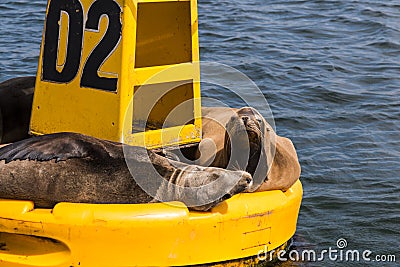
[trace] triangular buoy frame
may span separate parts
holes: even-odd
[[[197,1],[193,0],[179,1],[151,0],[49,0],[48,4],[39,62],[30,129],[31,133],[36,135],[67,131],[81,133],[103,139],[154,148],[164,146],[199,142],[201,137],[201,115]],[[138,98],[132,98],[138,90],[142,92]]]

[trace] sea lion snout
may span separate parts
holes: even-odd
[[[252,108],[246,107],[238,110],[237,115],[242,121],[244,125],[247,132],[252,131],[261,132],[263,121],[262,115],[257,111]]]
[[[221,179],[229,179],[233,181],[237,181],[236,184],[232,185],[232,183],[229,184],[227,188],[231,188],[222,198],[222,200],[225,200],[231,197],[236,194],[249,191],[252,188],[253,184],[253,179],[251,175],[247,172],[241,171],[232,171],[230,175],[230,177],[228,173],[228,177],[224,177]]]
[[[235,136],[235,139],[243,141],[249,139],[254,142],[260,142],[263,135],[262,133],[263,121],[262,115],[252,108],[246,107],[238,110],[235,115],[231,117],[226,126],[226,130],[230,135]]]
[[[252,188],[253,184],[253,179],[251,175],[247,172],[245,172],[239,171],[241,176],[241,178],[237,183],[235,187],[231,190],[234,194],[246,191],[246,192]]]
[[[247,187],[251,187],[253,183],[253,179],[251,175],[247,172],[239,170],[235,171],[227,170],[220,168],[211,167],[191,166],[189,173],[196,174],[195,176],[196,186],[200,186],[209,184],[213,182],[218,181],[218,185],[222,182],[226,184],[231,184],[235,181],[237,181],[237,186]]]
[[[195,185],[190,185],[197,187],[196,192],[192,192],[195,196],[196,202],[200,204],[190,205],[192,209],[200,211],[206,211],[234,195],[245,191],[252,187],[253,181],[252,177],[249,173],[242,171],[231,171],[218,168],[207,167],[201,172],[202,176],[193,177],[189,180],[196,183]],[[195,197],[193,196],[186,195],[183,199],[185,203],[185,199],[187,197]],[[190,203],[192,201],[187,201],[186,203]],[[187,183],[186,181],[186,186],[190,186]]]

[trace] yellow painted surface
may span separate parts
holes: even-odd
[[[302,196],[302,189],[300,180],[285,192],[273,191],[239,194],[215,207],[211,212],[191,212],[180,202],[169,203],[120,205],[58,203],[53,210],[35,209],[30,201],[0,200],[0,266],[7,266],[137,266],[177,266],[208,263],[215,263],[254,256],[261,252],[274,249],[283,244],[294,235]]]
[[[35,91],[31,122],[31,133],[38,135],[65,131],[82,133],[99,138],[136,145],[139,143],[128,143],[140,139],[145,135],[145,147],[152,148],[174,144],[199,142],[201,135],[201,117],[199,52],[198,37],[197,6],[196,0],[180,1],[161,1],[123,0],[107,1],[117,3],[120,9],[121,34],[118,42],[112,44],[113,48],[108,55],[97,56],[103,60],[95,72],[101,78],[117,79],[115,90],[83,84],[83,78],[88,72],[89,66],[97,66],[90,63],[89,59],[98,53],[94,49],[102,44],[116,23],[106,14],[100,15],[96,30],[88,28],[86,23],[93,14],[95,0],[74,0],[77,6],[76,10],[82,9],[83,27],[79,67],[75,76],[67,81],[57,78],[70,65],[66,65],[66,61],[73,61],[70,48],[79,47],[79,42],[73,41],[68,34],[74,31],[72,25],[77,19],[71,14],[75,12],[61,9],[55,18],[49,15],[52,1],[49,0],[40,56]],[[156,119],[157,128],[146,128],[145,133],[139,133],[132,129],[136,115],[133,110],[143,110],[145,103],[132,100],[135,91],[141,86],[163,87],[163,85],[182,81],[188,82],[191,92],[183,91],[184,96],[176,98],[177,94],[173,93],[162,97],[163,105],[156,105],[149,119],[150,124]],[[191,111],[184,110],[185,119],[190,117],[190,120],[170,125],[168,121],[163,125],[163,120],[171,110],[177,106],[177,100],[185,101],[189,95],[192,100]],[[54,67],[45,67],[52,65],[44,60],[45,51],[50,39],[47,35],[54,37],[58,42]],[[168,138],[160,139],[160,128],[168,129]],[[55,78],[48,78],[49,69],[56,69]],[[181,128],[184,124],[185,133],[179,133]],[[144,91],[140,96],[149,98]],[[58,24],[58,30],[51,31]]]

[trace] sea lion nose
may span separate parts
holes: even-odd
[[[245,124],[246,124],[249,118],[248,116],[243,116],[242,119]]]
[[[249,173],[245,172],[243,175],[243,177],[248,185],[251,184],[252,184],[253,179],[251,175]]]

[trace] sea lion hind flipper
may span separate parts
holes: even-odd
[[[18,160],[25,160],[48,161],[55,159],[57,162],[66,160],[72,158],[84,158],[90,155],[86,140],[79,137],[82,135],[70,133],[58,133],[49,135],[35,137],[17,142],[4,147],[0,148],[0,160],[4,160],[7,163]]]

